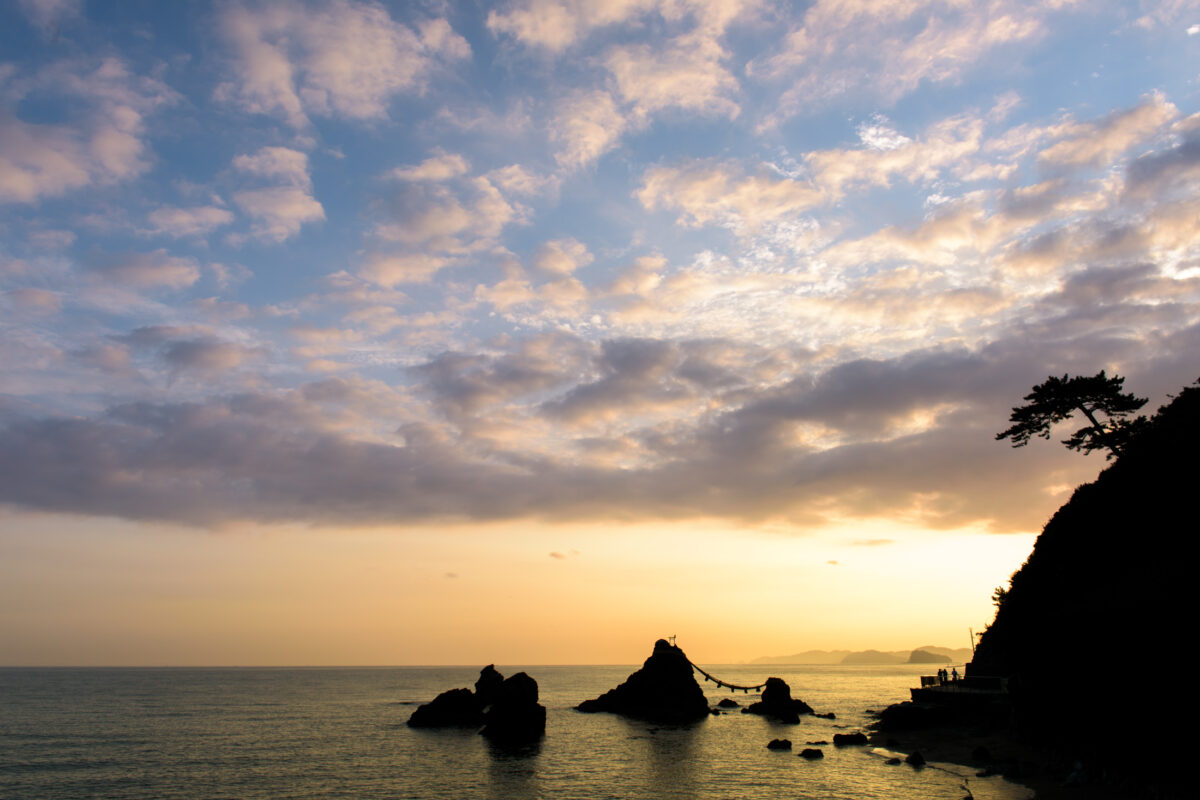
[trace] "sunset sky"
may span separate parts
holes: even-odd
[[[1155,409],[1200,371],[1200,1],[946,0],[514,0],[510,2],[111,2],[0,0],[0,664],[443,664],[634,663],[671,633],[695,660],[719,663],[821,648],[961,647],[991,619],[990,591],[1022,563],[1047,516],[1106,463],[1040,440],[1017,451],[993,439],[1023,395],[1049,375],[1116,372]]]

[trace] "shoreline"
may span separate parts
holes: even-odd
[[[937,727],[894,732],[871,731],[867,734],[870,746],[906,754],[918,751],[927,761],[955,764],[972,770],[972,776],[1000,775],[1011,782],[1029,788],[1033,793],[1032,800],[1128,800],[1139,797],[1169,800],[1192,795],[1167,789],[1154,792],[1145,785],[1131,786],[1101,777],[1069,786],[1067,782],[1072,770],[1071,765],[1005,732],[983,730],[962,725],[946,725]]]

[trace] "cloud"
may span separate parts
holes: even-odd
[[[264,179],[275,185],[238,191],[232,197],[240,209],[255,221],[250,232],[260,240],[279,243],[298,234],[305,224],[326,219],[323,207],[312,195],[312,183],[309,175],[307,155],[300,151],[283,147],[265,147],[253,154],[245,154],[235,157],[232,162],[235,169],[244,174]]]
[[[470,166],[466,159],[460,155],[442,152],[441,152],[418,165],[410,167],[398,167],[388,173],[389,177],[407,181],[442,181],[467,174],[470,170]]]
[[[450,260],[421,253],[411,253],[396,255],[375,255],[359,272],[359,276],[380,286],[391,288],[401,284],[412,283],[417,284],[430,282],[439,270],[452,263]]]
[[[751,75],[771,80],[787,80],[790,86],[780,97],[773,121],[819,109],[842,96],[871,94],[889,106],[916,89],[922,82],[953,84],[1003,49],[1035,42],[1047,33],[1046,19],[1061,8],[1073,5],[1072,0],[1041,5],[1001,0],[984,4],[950,2],[946,0],[911,0],[883,5],[839,0],[819,0],[808,7],[800,24],[790,31],[781,50],[748,66]]]
[[[162,207],[151,212],[148,216],[151,226],[150,233],[171,236],[177,238],[185,237],[204,236],[217,228],[234,222],[234,215],[229,210],[215,206],[202,206],[189,208],[171,207]]]
[[[647,210],[676,209],[680,212],[677,222],[682,225],[694,227],[710,224],[720,224],[739,230],[756,230],[769,222],[814,208],[824,201],[824,193],[806,181],[779,178],[764,173],[745,175],[735,164],[698,161],[675,167],[654,167],[646,171],[636,197]]]
[[[297,187],[284,186],[241,191],[234,193],[234,199],[238,206],[255,221],[251,231],[255,237],[265,241],[282,242],[298,234],[304,224],[324,220],[325,216],[323,207],[306,191]]]
[[[421,93],[436,70],[443,64],[470,57],[470,46],[442,19],[428,19],[412,27],[393,20],[386,9],[377,3],[333,0],[313,6],[270,2],[254,9],[230,5],[221,15],[220,31],[235,53],[237,74],[234,80],[217,87],[216,98],[235,103],[247,111],[281,117],[295,128],[307,127],[309,115],[365,120],[385,118],[390,98],[400,93]]]
[[[540,47],[552,52],[562,52],[593,29],[619,23],[644,12],[653,6],[651,0],[526,0],[512,3],[502,10],[494,9],[488,12],[487,27],[495,33],[507,33],[526,46]]]
[[[544,176],[530,172],[517,163],[490,171],[484,176],[497,187],[511,195],[529,196],[556,192],[561,181],[555,176],[548,175]]]
[[[143,137],[145,115],[164,105],[175,102],[177,96],[159,80],[133,75],[122,60],[107,57],[97,63],[59,62],[41,70],[29,84],[39,97],[51,94],[67,95],[77,109],[78,121],[64,124],[28,123],[0,108],[0,202],[30,203],[94,185],[127,180],[143,173],[150,166]]]
[[[162,352],[163,359],[175,372],[223,372],[238,368],[250,357],[259,353],[256,349],[213,339],[176,340],[169,343]]]
[[[570,169],[578,169],[590,163],[614,148],[628,126],[628,122],[609,93],[603,90],[577,90],[566,97],[559,105],[550,126],[550,139],[558,145],[554,156],[559,164]]]
[[[1117,111],[1102,119],[1090,122],[1067,124],[1062,130],[1059,140],[1038,154],[1039,161],[1047,165],[1061,167],[1088,167],[1104,165],[1134,145],[1145,140],[1177,116],[1178,110],[1160,93],[1154,92],[1134,108]]]
[[[533,265],[538,271],[551,276],[564,276],[569,275],[579,268],[592,262],[593,256],[582,243],[569,236],[568,238],[549,241],[542,244],[534,254]]]
[[[737,79],[721,64],[727,55],[714,37],[699,34],[679,37],[667,48],[639,45],[613,48],[606,57],[605,64],[615,80],[617,89],[624,102],[631,105],[634,114],[643,118],[666,109],[673,108],[714,116],[736,117],[741,110],[733,98],[740,88]]]
[[[811,173],[813,183],[832,198],[840,198],[852,189],[889,186],[897,176],[911,182],[929,182],[940,176],[945,169],[959,164],[980,149],[983,130],[981,120],[971,115],[959,115],[935,122],[915,141],[881,126],[866,127],[863,148],[812,151],[804,155],[804,163]],[[860,137],[864,132],[860,125]]]
[[[458,254],[474,252],[491,247],[504,226],[519,219],[519,212],[486,177],[472,177],[453,182],[406,182],[388,198],[382,220],[375,226],[375,234],[382,239],[416,248],[427,254]]]
[[[42,29],[56,31],[63,22],[73,19],[82,15],[83,0],[19,0],[20,7],[34,25]]]
[[[17,310],[24,311],[29,311],[40,314],[54,314],[62,309],[62,297],[57,293],[44,289],[29,287],[7,290],[3,294],[8,303]]]
[[[93,260],[85,266],[92,274],[112,282],[139,289],[184,289],[195,283],[200,278],[200,267],[193,258],[172,256],[163,248],[146,253],[109,254]]]
[[[907,380],[906,370],[882,368],[879,379],[852,381],[845,389],[825,388],[818,403],[786,393],[675,431],[641,434],[642,445],[660,457],[651,465],[607,469],[521,452],[491,451],[481,460],[426,425],[402,426],[404,445],[375,443],[310,427],[314,409],[254,394],[190,404],[137,404],[115,407],[101,418],[17,420],[0,429],[0,501],[28,508],[207,524],[239,519],[300,519],[343,524],[447,518],[496,519],[535,514],[567,518],[620,513],[669,518],[715,515],[741,519],[762,519],[780,515],[802,522],[853,509],[860,515],[899,515],[932,525],[955,526],[989,519],[1002,528],[1034,524],[1044,511],[1014,500],[1036,494],[1037,476],[1050,450],[1021,455],[1025,469],[1014,471],[1009,449],[996,447],[987,430],[956,415],[914,434],[871,442],[847,443],[817,451],[795,446],[784,425],[798,415],[846,419],[838,400],[851,400],[863,415],[893,418],[899,410],[885,399],[898,380],[909,387],[900,405],[932,399],[937,393]],[[1002,385],[985,360],[964,374],[924,373],[959,400]],[[612,350],[606,356],[619,373],[644,376],[662,366],[654,348],[634,347],[635,352]],[[752,436],[751,423],[764,428]]]

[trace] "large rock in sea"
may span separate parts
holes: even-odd
[[[492,664],[482,669],[474,691],[464,688],[453,689],[439,694],[432,702],[419,706],[407,722],[413,728],[434,728],[457,727],[476,729],[482,727],[481,733],[496,743],[517,744],[535,740],[544,734],[546,711],[538,702],[538,686],[533,678],[522,672],[505,680]]]
[[[477,728],[483,723],[483,709],[475,695],[470,689],[458,688],[446,691],[440,694],[431,702],[418,707],[407,722],[408,726],[418,728],[462,727]]]
[[[813,709],[805,702],[791,697],[790,688],[786,682],[776,677],[769,677],[761,696],[761,701],[752,704],[743,710],[743,713],[755,714],[773,719],[788,724],[798,724],[800,714],[813,714]]]
[[[680,724],[698,721],[708,716],[709,708],[703,692],[695,679],[690,661],[680,648],[661,639],[655,642],[653,652],[640,669],[629,676],[625,682],[597,698],[582,702],[575,708],[585,713],[607,712],[654,722]]]
[[[495,743],[518,744],[538,739],[544,734],[546,721],[546,708],[538,703],[539,695],[537,682],[524,672],[519,672],[494,687],[491,701],[484,714],[484,726],[480,733]]]

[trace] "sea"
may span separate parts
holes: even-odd
[[[621,683],[638,665],[616,666],[496,666],[506,676],[522,670],[536,678],[547,713],[546,735],[538,744],[516,749],[497,748],[470,730],[416,730],[405,724],[417,705],[450,688],[473,686],[480,667],[276,668],[0,668],[0,798],[7,800],[159,800],[205,798],[403,798],[411,800],[463,800],[468,798],[594,800],[941,800],[1029,800],[1032,791],[998,777],[978,778],[970,767],[934,762],[922,769],[887,763],[896,753],[877,747],[817,745],[826,757],[812,761],[797,757],[808,742],[831,741],[833,734],[863,730],[872,720],[870,712],[908,697],[908,690],[929,667],[704,665],[707,670],[728,682],[751,685],[777,675],[818,712],[834,712],[836,720],[804,717],[800,725],[781,725],[735,710],[685,727],[656,725],[607,714],[582,714],[572,707]],[[729,696],[744,706],[758,697],[721,688],[698,677],[712,705]],[[793,741],[793,752],[767,750],[766,744],[777,737]]]

